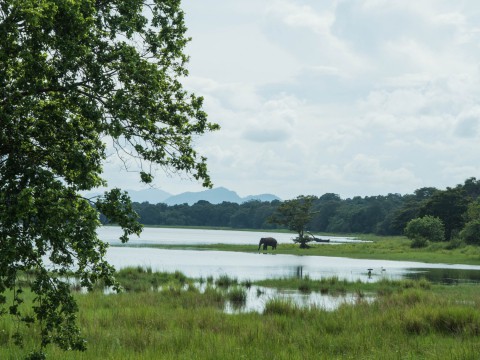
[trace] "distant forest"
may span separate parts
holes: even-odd
[[[468,179],[462,184],[442,190],[431,187],[421,188],[408,195],[393,194],[342,199],[337,194],[329,193],[316,197],[312,208],[313,218],[307,229],[314,232],[345,233],[372,233],[380,235],[402,235],[407,223],[414,218],[430,215],[440,218],[444,222],[447,240],[454,236],[464,227],[466,220],[465,214],[469,205],[473,202],[479,201],[480,193],[480,181],[473,177]],[[279,225],[271,224],[268,220],[282,202],[278,200],[269,202],[249,201],[242,204],[227,202],[219,204],[212,204],[207,201],[200,201],[192,205],[185,204],[169,206],[165,204],[133,203],[134,209],[139,215],[141,224],[149,225],[226,227],[238,229],[277,229]]]

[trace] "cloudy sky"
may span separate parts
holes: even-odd
[[[191,57],[186,87],[205,98],[205,108],[211,121],[221,124],[222,130],[195,140],[197,149],[207,157],[211,176],[216,187],[224,186],[242,195],[273,193],[284,199],[311,194],[319,196],[327,192],[337,193],[342,197],[410,193],[423,186],[443,188],[461,183],[468,177],[480,177],[480,6],[477,0],[402,0],[326,0],[318,1],[296,0],[184,0],[187,27],[192,40],[186,51]],[[203,190],[196,181],[158,174],[155,186],[171,193]],[[126,173],[119,175],[115,163],[109,163],[106,168],[110,185],[138,190],[138,176]]]

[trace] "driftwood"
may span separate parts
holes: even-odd
[[[330,239],[321,239],[316,237],[311,233],[307,231],[307,232],[313,239],[313,241],[321,243],[329,243],[330,241]]]

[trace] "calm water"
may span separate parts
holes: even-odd
[[[168,245],[183,244],[187,245],[224,244],[233,244],[237,245],[252,244],[258,244],[261,237],[273,237],[280,243],[291,243],[295,235],[286,233],[257,232],[243,231],[233,231],[198,229],[157,228],[144,228],[140,237],[132,236],[129,242],[132,245],[138,245],[159,244]],[[98,233],[101,239],[112,244],[120,244],[119,238],[122,234],[120,227],[112,226],[106,226],[99,229]],[[333,242],[358,242],[360,241],[347,237],[327,237],[317,236],[318,238],[329,239]]]
[[[302,307],[312,307],[321,308],[328,311],[334,310],[344,303],[353,304],[359,301],[358,295],[354,294],[348,294],[339,296],[335,296],[313,292],[306,294],[296,290],[282,290],[253,286],[247,290],[247,297],[245,303],[240,305],[229,302],[226,303],[224,311],[227,313],[256,312],[262,313],[267,302],[272,299],[280,299],[292,302]],[[370,302],[374,300],[374,297],[364,296],[361,300]]]
[[[178,270],[190,277],[216,277],[226,274],[239,280],[258,280],[270,278],[299,277],[307,275],[314,279],[336,276],[340,279],[370,281],[377,281],[383,278],[396,279],[422,277],[438,282],[480,281],[480,266],[435,264],[414,262],[360,259],[333,257],[284,255],[256,253],[243,253],[216,251],[184,250],[176,250],[130,247],[111,247],[107,254],[107,260],[117,268],[129,266],[141,266],[150,267],[155,270],[172,272]],[[218,243],[235,244],[258,244],[260,237],[273,236],[281,243],[292,243],[293,234],[212,230],[161,228],[146,228],[140,238],[130,240],[131,245],[150,244],[214,244]],[[99,236],[105,241],[116,245],[121,232],[119,227],[104,227],[99,230]],[[335,238],[331,237],[332,241],[339,242],[356,241],[350,238]],[[368,269],[373,269],[371,277],[368,276]],[[328,243],[323,246],[333,246]]]

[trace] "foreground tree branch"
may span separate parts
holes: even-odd
[[[183,51],[188,40],[179,0],[154,0],[146,4],[139,0],[3,0],[0,5],[0,316],[12,315],[25,324],[39,323],[41,348],[53,342],[64,349],[85,350],[85,345],[75,322],[76,305],[64,276],[73,272],[83,286],[90,289],[100,279],[108,286],[118,287],[113,276],[114,270],[105,260],[107,245],[96,236],[100,212],[125,230],[121,241],[127,241],[129,235],[139,233],[141,229],[127,195],[116,188],[97,199],[94,206],[78,192],[107,185],[102,176],[102,165],[106,157],[106,141],[125,145],[124,152],[146,163],[141,166],[140,181],[151,182],[155,174],[143,169],[154,169],[156,164],[166,170],[189,173],[207,187],[212,185],[206,169],[206,159],[193,148],[192,137],[218,129],[218,125],[209,123],[202,107],[202,98],[185,92],[179,79],[188,74],[185,65],[188,59]],[[23,305],[21,278],[26,274],[33,274],[34,280],[29,290],[35,293],[33,309]],[[32,353],[32,358],[43,356],[41,350]],[[20,327],[15,341],[21,343]]]

